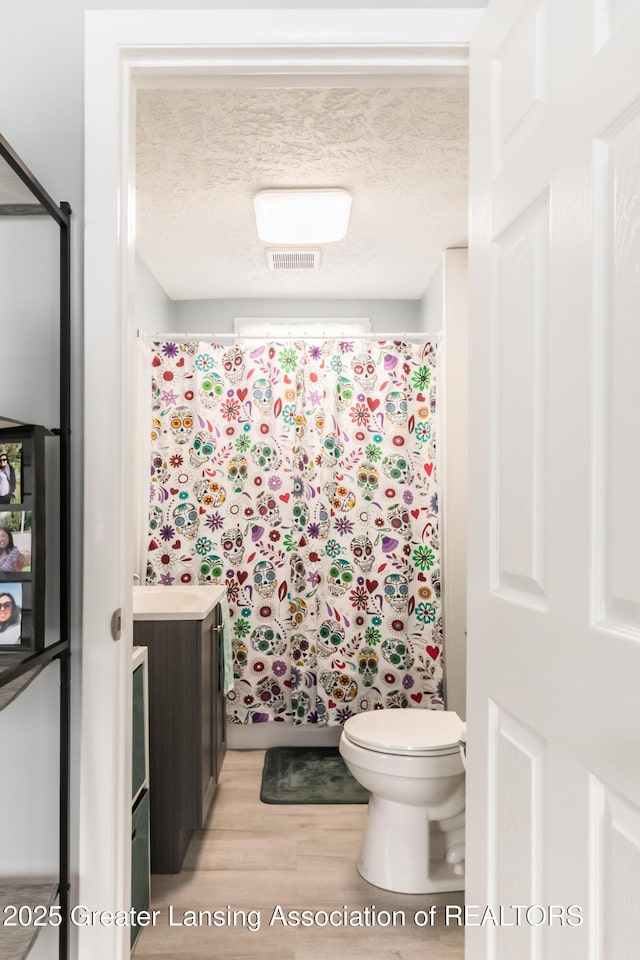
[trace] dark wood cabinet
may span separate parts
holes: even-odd
[[[149,717],[149,747],[151,814],[151,873],[175,873],[180,871],[193,831],[204,825],[216,788],[226,747],[224,694],[222,689],[221,660],[222,631],[220,609],[218,604],[205,620],[134,621],[134,644],[148,647]]]

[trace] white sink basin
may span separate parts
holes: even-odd
[[[226,596],[226,588],[220,585],[210,586],[136,586],[132,587],[133,613],[133,620],[197,620],[204,619],[218,602]]]

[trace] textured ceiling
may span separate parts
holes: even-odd
[[[142,257],[171,299],[258,297],[420,298],[445,248],[467,243],[467,89],[463,87],[321,88],[139,90],[137,121],[137,246]],[[347,187],[354,198],[347,239],[322,246],[320,271],[272,273],[267,268],[264,244],[257,239],[252,202],[255,192],[270,187]]]

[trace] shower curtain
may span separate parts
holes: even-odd
[[[442,636],[436,455],[437,343],[321,339],[258,343],[155,342],[151,352],[153,422],[147,584],[226,584],[231,618],[235,686],[228,696],[228,718],[237,724],[275,721],[336,726],[358,712],[391,707],[442,707]]]

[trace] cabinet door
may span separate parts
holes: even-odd
[[[150,898],[150,873],[149,824],[149,792],[145,789],[132,815],[131,885],[131,904],[137,913],[149,910]],[[140,931],[140,927],[134,923],[131,928],[131,945],[132,949]]]
[[[222,765],[226,750],[226,698],[224,693],[223,672],[223,630],[221,613],[219,604],[216,608],[216,630],[214,647],[216,656],[214,693],[213,728],[213,740],[216,759],[216,781],[220,779]]]
[[[217,633],[214,626],[215,621],[212,614],[202,623],[200,670],[200,705],[199,720],[200,726],[199,817],[199,826],[203,826],[216,785],[216,756],[213,736],[216,682],[215,674],[217,663]]]

